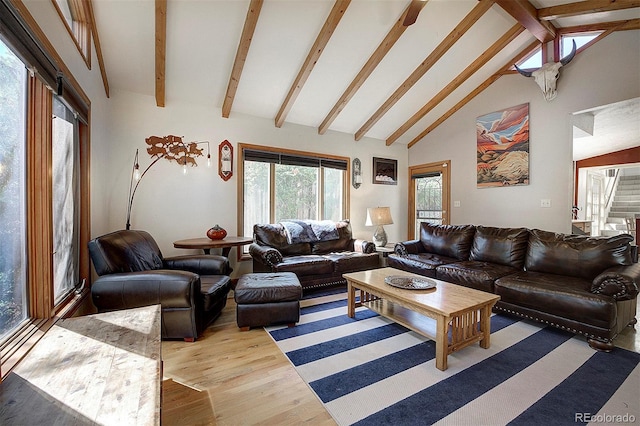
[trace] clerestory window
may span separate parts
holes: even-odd
[[[570,53],[572,49],[574,40],[575,40],[577,48],[580,48],[593,40],[600,35],[601,32],[591,32],[585,33],[566,34],[561,36],[561,43],[560,56],[564,57]],[[522,69],[535,69],[540,68],[543,64],[542,49],[538,48],[529,55],[520,61],[517,66]]]
[[[85,62],[90,70],[91,68],[91,27],[86,2],[73,0],[52,0],[55,7]]]

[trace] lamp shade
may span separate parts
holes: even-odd
[[[369,226],[388,225],[393,223],[389,207],[378,207],[374,208],[367,208],[367,216],[365,226]]]

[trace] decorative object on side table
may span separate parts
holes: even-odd
[[[219,146],[219,175],[224,181],[228,181],[232,177],[233,173],[233,147],[228,140],[224,140]]]
[[[223,228],[216,224],[216,225],[208,230],[206,234],[209,239],[213,240],[220,240],[224,239],[227,235],[227,231]]]
[[[387,245],[387,235],[382,225],[388,225],[393,223],[389,207],[377,207],[375,208],[367,208],[367,216],[365,224],[367,226],[377,226],[373,236],[373,241],[377,248]]]
[[[352,162],[352,186],[356,189],[357,189],[361,186],[362,182],[362,172],[361,163],[360,159],[356,158],[354,158]]]
[[[150,146],[146,150],[153,160],[145,169],[142,173],[140,173],[139,156],[139,151],[136,149],[131,175],[127,211],[126,230],[130,230],[130,219],[133,202],[137,189],[142,179],[149,169],[161,159],[164,158],[170,161],[174,161],[183,166],[183,170],[186,175],[187,169],[187,164],[193,167],[197,167],[197,163],[194,157],[203,156],[203,150],[197,147],[201,144],[207,144],[207,165],[210,166],[210,150],[208,141],[184,143],[181,136],[168,135],[163,137],[151,136],[145,139],[146,144]],[[134,179],[137,183],[133,185]]]

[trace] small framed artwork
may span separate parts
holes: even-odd
[[[373,183],[376,184],[397,185],[397,160],[373,157]]]

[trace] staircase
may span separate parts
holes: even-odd
[[[628,233],[625,218],[630,217],[635,218],[636,214],[640,215],[640,175],[632,176],[621,176],[614,196],[612,205],[603,230],[602,229],[601,234],[607,236],[616,235],[624,233]]]

